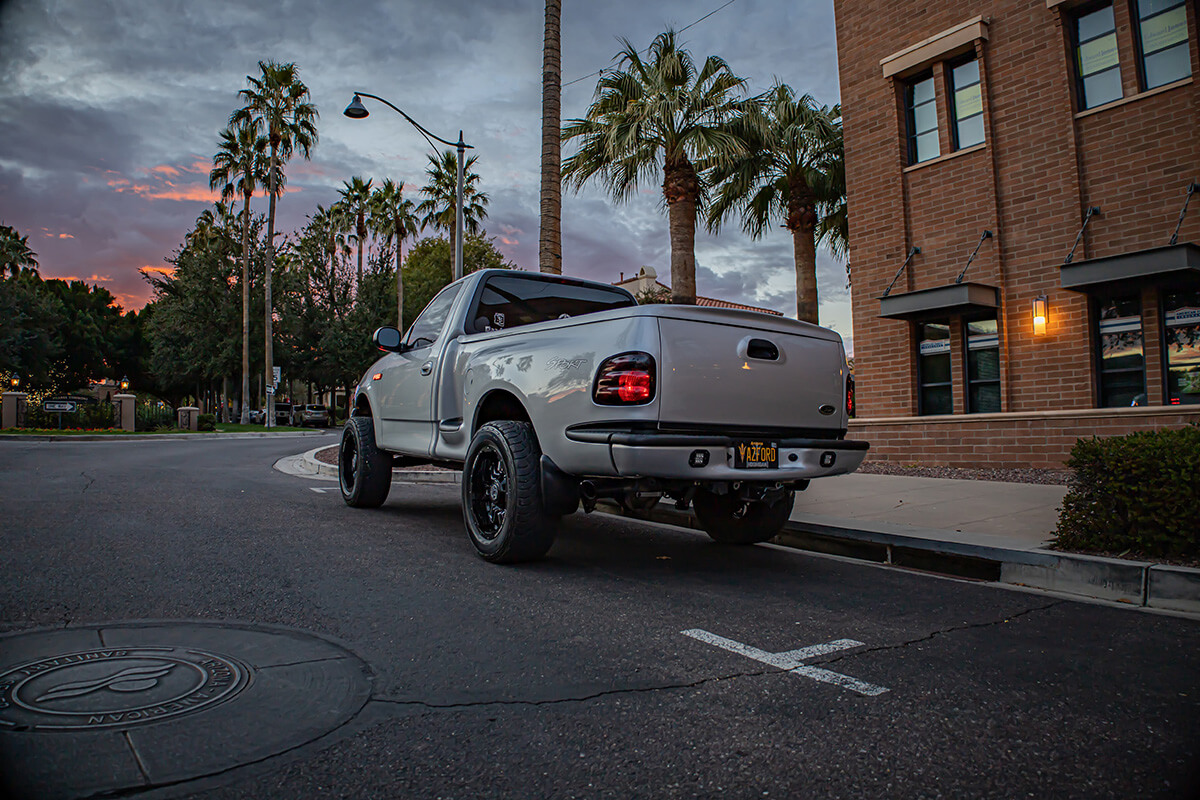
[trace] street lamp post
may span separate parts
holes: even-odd
[[[368,93],[359,91],[355,93],[352,101],[343,112],[345,116],[354,119],[361,119],[369,116],[369,112],[360,99],[364,96],[380,101],[400,114],[428,140],[433,139],[448,146],[455,147],[457,152],[456,219],[456,230],[454,256],[454,280],[460,279],[463,274],[463,240],[464,224],[463,201],[464,163],[465,150],[474,146],[465,144],[461,129],[457,142],[450,142],[430,132],[410,117],[402,110],[385,99]]]

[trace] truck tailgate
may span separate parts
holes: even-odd
[[[659,369],[660,423],[709,426],[843,429],[846,423],[844,389],[845,357],[839,340],[830,332],[786,320],[763,319],[761,324],[743,314],[691,319],[664,316],[659,319],[662,359]]]

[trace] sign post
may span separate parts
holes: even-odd
[[[50,413],[57,412],[58,418],[58,429],[62,430],[62,413],[76,413],[78,409],[76,401],[72,400],[47,400],[43,402],[43,411]]]

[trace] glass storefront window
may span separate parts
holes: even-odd
[[[919,415],[953,414],[950,333],[948,324],[932,323],[918,325],[918,349]]]
[[[1166,291],[1163,296],[1164,324],[1164,343],[1166,367],[1166,394],[1168,404],[1200,404],[1200,289],[1182,291]]]
[[[965,324],[967,341],[967,413],[1001,412],[998,326],[996,318],[969,322]]]
[[[1097,297],[1097,312],[1099,356],[1099,398],[1101,407],[1117,407],[1146,404],[1146,398],[1142,322],[1140,298],[1135,294],[1122,295],[1105,295]]]

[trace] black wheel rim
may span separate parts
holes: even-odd
[[[486,444],[479,450],[473,462],[470,477],[471,497],[470,508],[475,528],[480,538],[489,542],[495,540],[504,527],[507,509],[508,491],[508,471],[504,457],[494,445]]]
[[[347,493],[353,492],[357,476],[359,456],[357,447],[353,436],[348,435],[343,438],[340,456],[339,472],[343,490]]]

